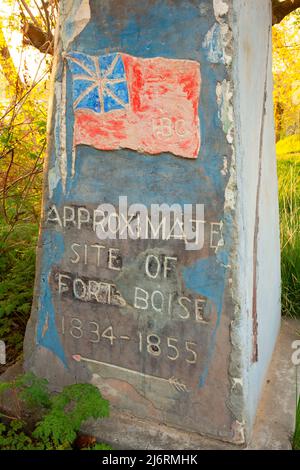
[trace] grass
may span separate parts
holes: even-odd
[[[300,135],[296,134],[287,137],[279,141],[276,145],[276,149],[277,155],[284,155],[291,154],[300,153]]]
[[[281,245],[281,263],[282,285],[282,314],[296,317],[300,317],[300,136],[291,136],[282,140],[277,143],[278,176],[279,190],[279,194]]]
[[[293,437],[293,441],[292,446],[294,450],[300,450],[300,397],[299,399],[296,411],[296,418],[295,429]]]

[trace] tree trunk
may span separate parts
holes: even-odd
[[[276,0],[272,0],[273,21],[273,25],[278,23],[282,21],[282,19],[290,13],[298,8],[300,8],[300,0],[282,0],[284,1]]]
[[[5,36],[3,32],[3,26],[0,18],[0,54],[4,60],[2,68],[2,72],[9,85],[13,87],[17,90],[17,93],[22,93],[24,90],[24,85],[21,80],[10,53],[8,45]]]

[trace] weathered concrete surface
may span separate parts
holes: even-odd
[[[283,319],[281,330],[274,354],[266,378],[251,441],[248,446],[235,446],[229,443],[225,443],[218,440],[208,439],[195,433],[187,433],[163,424],[156,424],[148,420],[141,420],[117,410],[112,410],[110,418],[97,421],[89,420],[82,428],[82,432],[87,432],[96,436],[99,441],[108,443],[115,449],[151,449],[160,450],[167,449],[234,450],[239,449],[262,450],[291,450],[291,438],[294,430],[295,412],[296,372],[291,360],[292,349],[291,344],[300,337],[300,320]],[[9,368],[0,378],[0,381],[10,381],[23,372],[23,367],[21,362]],[[8,414],[14,413],[14,401],[6,397],[6,401],[0,400],[0,408]],[[299,378],[298,390],[300,387],[300,377]]]
[[[60,2],[61,14],[57,31],[52,103],[49,125],[49,152],[46,164],[43,209],[33,310],[26,330],[25,349],[25,367],[46,377],[55,389],[72,382],[93,382],[118,412],[131,414],[138,420],[160,423],[239,444],[248,443],[265,374],[270,361],[280,322],[280,288],[279,243],[271,80],[271,12],[269,0],[246,0],[122,0],[65,0]],[[180,207],[192,206],[197,235],[204,226],[203,243],[195,250],[187,249],[185,237],[174,232],[169,236],[126,238],[102,239],[99,234],[98,207],[104,203],[113,205],[120,220],[120,195],[130,205],[142,204],[148,215],[154,204]],[[133,221],[138,219],[140,209],[134,208]]]
[[[140,421],[131,416],[113,412],[111,418],[103,420],[98,423],[91,421],[83,427],[83,431],[92,432],[98,440],[107,442],[117,449],[152,449],[161,450],[165,449],[208,450],[234,450],[238,449],[261,450],[290,450],[295,420],[296,385],[296,370],[291,361],[292,350],[291,343],[300,337],[300,320],[283,319],[281,330],[271,363],[265,381],[261,400],[251,440],[248,446],[238,447],[227,443],[205,438],[194,433],[186,433],[174,428],[163,425],[156,425],[146,420]],[[300,387],[300,376],[298,387]]]

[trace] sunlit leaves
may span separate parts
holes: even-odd
[[[300,15],[298,11],[285,18],[281,23],[273,27],[273,61],[274,83],[274,92],[275,112],[277,140],[284,137],[287,134],[292,134],[299,131],[300,115],[300,40],[299,21]]]

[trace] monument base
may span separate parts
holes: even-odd
[[[300,330],[300,320],[283,319],[280,334],[269,370],[267,375],[259,409],[251,440],[248,444],[238,445],[205,437],[195,433],[187,432],[162,424],[136,418],[118,411],[112,411],[110,418],[99,421],[89,420],[81,430],[93,435],[100,441],[108,443],[115,449],[127,450],[128,449],[137,450],[141,449],[154,450],[237,450],[245,449],[254,450],[291,450],[291,440],[294,429],[296,377],[295,368],[291,361],[291,345],[295,338],[295,331]]]
[[[108,443],[113,449],[124,450],[207,450],[233,450],[242,449],[246,446],[236,445],[214,439],[210,439],[193,432],[186,432],[176,428],[144,419],[138,419],[128,414],[113,410],[110,417],[101,421],[89,420],[82,429],[83,433],[91,434],[96,437],[97,441]]]
[[[113,449],[132,450],[144,449],[153,450],[238,450],[242,449],[291,450],[291,439],[294,428],[296,379],[295,368],[291,361],[291,345],[295,338],[295,332],[300,330],[300,320],[283,319],[281,331],[269,370],[266,379],[264,389],[253,432],[252,438],[248,445],[234,445],[230,443],[207,438],[196,433],[186,432],[175,428],[145,420],[138,419],[127,414],[112,410],[110,418],[99,420],[88,420],[82,428],[83,433],[93,434],[99,442],[109,443]],[[0,376],[0,382],[12,380],[22,373],[23,368],[20,362],[7,369],[5,373]],[[12,410],[12,401],[8,400],[4,402],[0,400],[0,408],[8,412]]]

